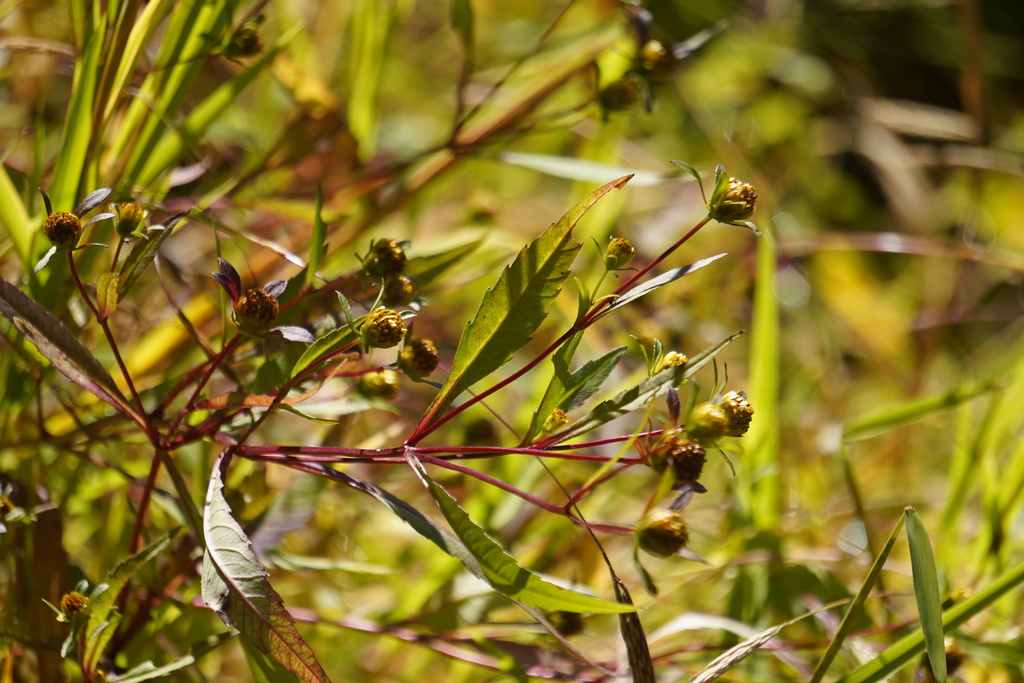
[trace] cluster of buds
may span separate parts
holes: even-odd
[[[385,305],[393,307],[409,305],[417,298],[418,290],[415,280],[404,273],[408,260],[402,243],[392,239],[380,239],[371,243],[369,253],[362,260],[362,271],[367,276],[384,280],[382,299]]]

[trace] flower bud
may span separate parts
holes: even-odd
[[[358,392],[366,398],[390,400],[396,397],[400,389],[400,374],[393,370],[386,369],[375,372],[365,374],[360,377],[357,387]]]
[[[361,328],[360,333],[363,343],[369,348],[390,348],[396,346],[402,339],[405,333],[404,322],[400,314],[393,310],[385,308],[379,308],[372,311],[367,315]]]
[[[65,620],[70,621],[77,617],[86,613],[90,605],[89,599],[84,595],[77,591],[72,591],[62,596],[59,607],[62,614]]]
[[[725,223],[733,223],[746,220],[754,213],[757,196],[755,188],[751,185],[730,177],[727,183],[719,183],[709,203],[709,214],[712,219]]]
[[[666,369],[683,365],[688,361],[688,357],[675,351],[670,351],[663,356],[656,369],[656,373]]]
[[[117,204],[113,206],[115,215],[114,226],[116,233],[122,238],[129,238],[141,226],[147,214],[139,205],[133,202],[126,202],[128,203]]]
[[[79,218],[75,214],[63,212],[53,212],[47,217],[43,227],[44,234],[56,248],[69,250],[73,249],[77,244],[82,232],[83,227]]]
[[[251,288],[241,295],[234,304],[234,319],[240,331],[246,334],[258,335],[267,331],[276,320],[279,310],[279,305],[276,299],[261,288]]]
[[[413,378],[420,378],[430,375],[437,367],[439,363],[439,354],[433,341],[426,339],[419,339],[405,345],[399,355],[398,366],[405,374]]]
[[[542,426],[542,432],[549,434],[556,432],[567,424],[568,420],[565,411],[560,408],[555,408],[547,418]]]
[[[412,302],[416,297],[418,292],[418,288],[414,280],[408,276],[403,274],[396,274],[388,277],[385,282],[382,297],[382,302],[387,306],[393,307],[404,306]]]
[[[599,102],[602,109],[606,112],[615,112],[628,110],[638,105],[643,97],[639,85],[631,78],[625,77],[609,83],[599,94]]]
[[[745,396],[739,392],[729,392],[722,397],[720,406],[727,416],[728,421],[727,436],[736,437],[743,436],[748,430],[754,411]]]
[[[687,527],[680,511],[671,509],[664,509],[652,513],[643,519],[638,525],[636,531],[640,547],[652,554],[664,557],[675,555],[687,545],[689,538]]]
[[[727,433],[729,426],[729,418],[722,408],[712,403],[706,402],[696,405],[688,416],[686,429],[689,436],[700,441],[716,441]]]
[[[605,266],[608,270],[617,270],[623,268],[631,262],[637,252],[628,239],[624,238],[613,238],[610,242],[604,254],[603,259]]]
[[[645,71],[662,72],[666,72],[671,70],[676,61],[675,57],[669,49],[660,41],[651,38],[642,46],[639,54],[641,67]]]
[[[685,438],[683,430],[676,428],[666,431],[648,455],[648,463],[654,471],[660,474],[664,473],[666,469],[671,468],[673,473],[675,483],[680,484],[698,481],[706,460],[706,451],[700,442],[692,438]]]
[[[401,273],[406,265],[407,258],[401,245],[393,239],[383,239],[374,241],[371,245],[369,253],[363,262],[363,270],[369,277],[385,277]]]

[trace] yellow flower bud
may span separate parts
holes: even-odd
[[[709,214],[712,219],[725,223],[734,223],[746,220],[754,213],[757,196],[755,188],[751,185],[740,181],[734,178],[729,178],[728,183],[718,184],[709,204]]]
[[[279,310],[279,304],[275,298],[260,288],[251,288],[241,295],[234,305],[234,319],[240,331],[246,334],[258,335],[267,331],[276,320]]]
[[[90,605],[89,599],[84,595],[77,591],[71,591],[62,597],[59,605],[62,615],[66,621],[70,621],[77,617],[86,613]]]
[[[748,430],[754,411],[744,395],[738,392],[729,392],[723,396],[720,404],[728,419],[727,436],[736,437],[743,436]]]
[[[686,429],[689,436],[700,441],[716,441],[727,433],[729,426],[728,416],[722,408],[712,403],[706,402],[694,407],[688,417]]]
[[[545,433],[550,434],[560,429],[566,425],[568,421],[565,411],[560,408],[554,408],[542,426],[542,432]]]
[[[401,273],[406,265],[407,258],[401,245],[393,239],[380,239],[371,244],[370,252],[364,260],[363,269],[366,274],[371,277],[385,277]]]
[[[637,252],[628,239],[624,238],[613,238],[609,243],[604,254],[603,259],[605,266],[608,270],[617,270],[623,268],[631,262]]]
[[[59,249],[71,250],[76,246],[81,235],[83,227],[79,218],[75,214],[63,212],[53,212],[47,218],[43,227],[44,233],[51,243]]]
[[[365,374],[360,377],[357,388],[360,394],[368,398],[390,400],[396,397],[400,389],[400,374],[393,370],[386,369],[375,372]]]
[[[382,301],[385,305],[393,307],[404,306],[413,301],[416,297],[418,292],[418,288],[414,280],[408,276],[403,274],[396,274],[388,277],[385,282],[382,297]]]
[[[400,314],[393,310],[385,308],[378,308],[367,315],[360,332],[363,343],[369,348],[390,348],[396,346],[402,339],[405,333],[404,322]]]
[[[439,363],[439,354],[433,341],[426,339],[419,339],[405,345],[399,355],[398,366],[407,375],[413,378],[420,378],[430,375],[437,367]]]
[[[675,351],[670,351],[663,356],[655,372],[660,372],[666,369],[684,365],[688,361],[688,357]]]
[[[142,225],[147,213],[137,204],[133,202],[128,202],[115,205],[114,210],[115,216],[114,225],[116,233],[123,238],[128,238]]]
[[[687,545],[689,538],[687,527],[680,511],[671,509],[664,509],[652,513],[643,519],[638,525],[636,531],[640,547],[652,554],[664,557],[675,555]]]

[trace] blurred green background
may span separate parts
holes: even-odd
[[[935,550],[943,599],[963,599],[1021,560],[1024,492],[1024,284],[1024,115],[1024,5],[1006,0],[812,0],[611,2],[351,0],[207,4],[223,14],[218,34],[199,35],[195,56],[166,61],[160,46],[175,29],[172,4],[40,2],[0,4],[0,138],[4,167],[0,275],[22,283],[45,247],[37,232],[43,209],[35,187],[49,187],[60,210],[100,185],[166,213],[193,207],[188,224],[168,241],[161,260],[163,287],[152,276],[117,315],[130,366],[143,387],[155,388],[203,359],[174,317],[178,308],[211,340],[221,333],[212,273],[222,252],[250,283],[296,275],[285,253],[306,254],[317,184],[330,230],[325,273],[352,272],[372,238],[408,239],[413,257],[483,240],[472,256],[428,290],[415,329],[436,340],[447,360],[486,288],[520,248],[597,185],[636,171],[636,179],[593,209],[574,234],[584,245],[580,277],[592,283],[601,259],[590,238],[628,237],[649,261],[706,215],[697,185],[668,163],[675,158],[696,166],[709,186],[716,166],[757,187],[759,239],[741,228],[711,224],[664,265],[675,267],[724,251],[730,256],[628,308],[584,339],[585,359],[629,345],[620,382],[643,375],[643,359],[631,335],[692,355],[740,329],[748,332],[721,354],[731,389],[746,389],[756,410],[752,432],[727,453],[736,470],[711,453],[703,482],[709,490],[687,508],[691,545],[709,564],[646,558],[661,592],[645,596],[630,561],[630,537],[601,537],[640,609],[661,681],[684,680],[743,637],[854,593],[907,504],[921,511]],[[321,622],[300,628],[335,681],[523,680],[528,655],[499,640],[559,649],[508,602],[467,579],[463,570],[368,498],[310,483],[298,498],[315,507],[303,528],[284,537],[271,575],[286,603]],[[142,438],[94,439],[59,416],[65,411],[15,353],[4,353],[0,468],[6,480],[37,487],[60,513],[67,590],[81,574],[97,581],[125,554],[134,510],[130,480],[100,462],[144,478],[151,457]],[[527,567],[611,595],[611,584],[591,538],[578,527],[469,478],[438,472],[438,479]],[[1024,610],[1018,589],[957,633],[965,681],[1024,681]],[[271,420],[262,441],[376,447],[399,444],[430,399],[431,391],[414,385],[397,400],[397,412],[368,411],[323,428],[286,415]],[[908,555],[901,541],[831,678],[851,671],[916,625]],[[153,28],[121,89],[80,104],[83,44],[115,10],[151,12]],[[842,611],[801,621],[726,675],[734,681],[807,681]],[[143,637],[126,644],[119,665],[165,660],[223,626],[215,616],[188,605],[199,589],[194,581],[153,610]],[[600,486],[583,505],[588,519],[634,524],[649,503],[655,477],[636,468]],[[288,474],[243,462],[227,482],[238,519],[255,520],[292,480]],[[5,611],[0,680],[31,680],[39,665],[25,643],[28,603]],[[438,444],[516,443],[489,412],[475,408],[433,437]],[[548,500],[565,500],[536,462],[506,457],[479,468]],[[232,641],[175,680],[252,680],[240,646]],[[488,402],[514,425],[525,425],[544,382],[531,374]],[[354,471],[427,510],[432,504],[404,466],[360,466]],[[603,661],[620,649],[616,619],[589,617],[574,644]],[[178,454],[201,504],[213,446],[201,445]],[[568,290],[521,362],[572,323],[576,303]],[[258,13],[264,51],[231,57],[232,33]],[[46,273],[26,286],[72,321],[83,319]],[[0,603],[16,605],[19,567],[9,537],[0,575]],[[194,116],[247,73],[253,76],[200,126]],[[554,466],[559,479],[580,484],[594,468],[568,461]],[[129,107],[150,112],[153,145],[141,144]],[[146,89],[192,59],[193,76]],[[102,335],[84,328],[83,339],[106,362]],[[95,74],[118,65],[116,53],[99,53]],[[159,506],[152,511],[156,528],[175,524]],[[696,391],[706,400],[714,379],[705,371]],[[597,680],[586,667],[562,678]],[[474,648],[491,667],[465,661]],[[892,680],[912,680],[913,666]]]

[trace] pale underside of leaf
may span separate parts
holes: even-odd
[[[225,623],[236,628],[257,648],[294,673],[303,681],[323,682],[329,680],[312,650],[299,633],[282,600],[270,584],[267,572],[259,563],[243,530],[234,518],[223,494],[222,468],[226,460],[222,454],[215,461],[208,490],[203,522],[206,549],[203,560],[202,594],[207,605],[214,609]]]

